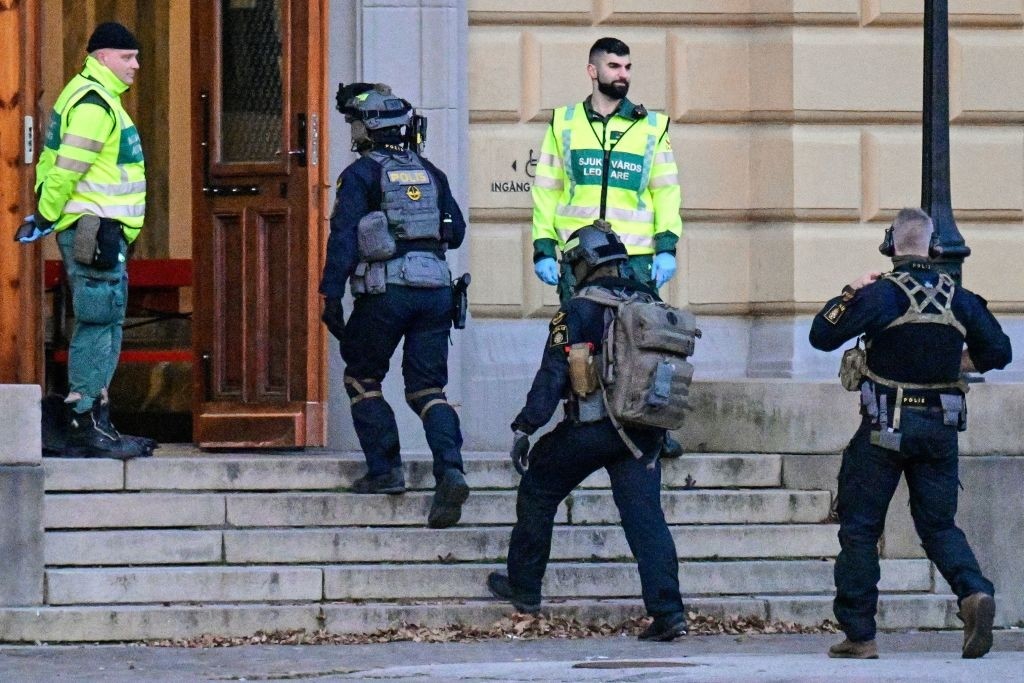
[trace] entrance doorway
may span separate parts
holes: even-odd
[[[325,226],[323,183],[325,33],[322,3],[285,0],[207,0],[191,3],[191,87],[193,312],[193,431],[195,443],[208,448],[299,447],[324,443],[324,402],[323,333],[319,320],[318,273]]]

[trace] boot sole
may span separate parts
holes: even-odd
[[[865,654],[838,652],[834,652],[830,650],[828,653],[828,658],[853,659],[877,659],[879,658],[877,653]]]
[[[649,642],[667,642],[688,634],[687,626],[685,621],[658,633],[647,636],[638,636],[638,640]]]
[[[428,515],[428,527],[438,529],[447,528],[458,523],[461,517],[462,506],[468,498],[470,489],[463,476],[456,477],[446,473],[438,487]]]
[[[990,596],[984,595],[977,602],[973,609],[965,611],[965,641],[961,657],[968,659],[981,657],[988,653],[992,646],[993,639],[992,632],[995,610],[995,600]]]

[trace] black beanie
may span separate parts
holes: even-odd
[[[96,27],[89,40],[86,51],[90,53],[96,50],[108,48],[127,50],[139,50],[140,46],[134,35],[122,24],[115,22],[104,22]]]

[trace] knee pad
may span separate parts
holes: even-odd
[[[429,388],[413,392],[407,392],[405,396],[407,403],[412,410],[418,414],[421,420],[425,419],[427,412],[434,407],[440,405],[448,406],[447,400],[442,388]]]
[[[345,388],[347,393],[350,398],[350,404],[354,406],[361,401],[369,399],[382,399],[383,395],[380,381],[371,378],[363,379],[358,379],[345,375],[344,380]]]

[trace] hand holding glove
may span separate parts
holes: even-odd
[[[514,432],[512,445],[510,453],[515,469],[521,476],[525,474],[529,466],[529,435],[521,431],[517,430]]]
[[[40,214],[30,215],[25,217],[23,222],[16,231],[15,240],[22,243],[30,243],[37,240],[53,231],[53,223],[45,218]]]
[[[538,261],[534,265],[534,269],[537,276],[540,280],[549,285],[557,285],[559,277],[558,266],[556,260],[551,257],[545,257]]]
[[[324,301],[324,308],[321,319],[327,327],[329,331],[338,341],[342,341],[344,336],[344,328],[345,324],[343,307],[341,298],[333,297],[327,297]]]
[[[656,288],[660,288],[674,276],[677,267],[676,258],[672,253],[663,252],[655,255],[653,262],[651,274]]]

